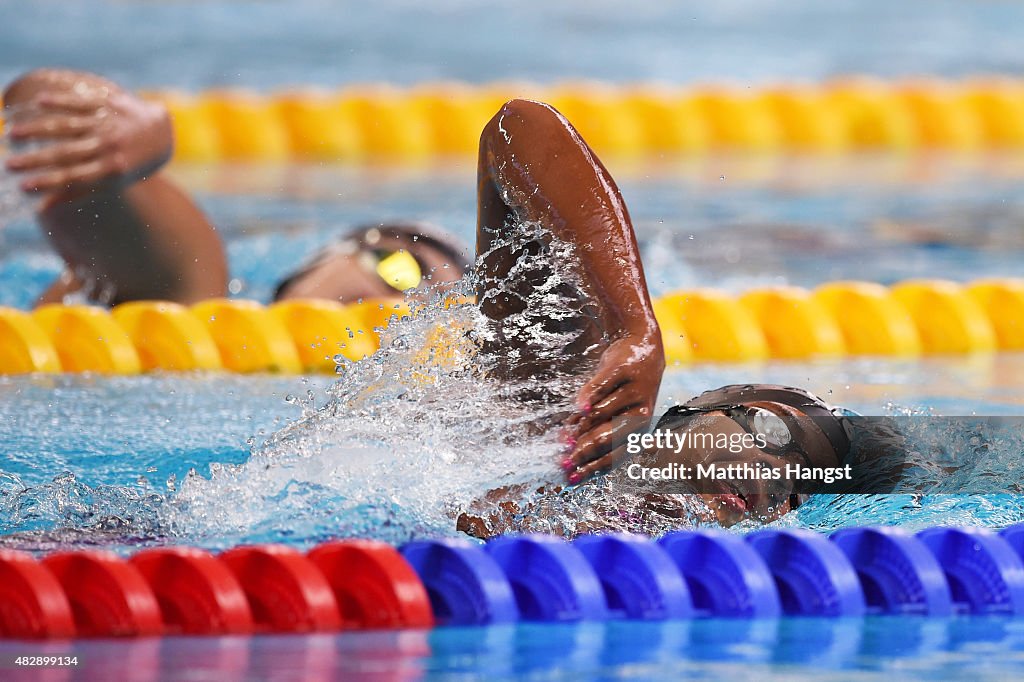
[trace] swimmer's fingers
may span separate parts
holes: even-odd
[[[88,185],[98,182],[112,175],[110,161],[96,159],[67,168],[53,171],[32,177],[22,182],[21,186],[24,191],[33,192],[46,192],[70,189],[77,186]]]
[[[7,160],[6,165],[9,170],[17,172],[24,172],[53,167],[66,167],[95,157],[103,148],[103,144],[100,138],[91,136],[86,138],[51,144],[41,149],[13,156]]]
[[[608,470],[618,463],[625,452],[626,439],[629,434],[641,428],[646,424],[647,418],[642,415],[639,407],[616,416],[611,420],[600,424],[581,436],[569,458],[575,466],[567,471],[569,483],[576,483],[602,471]]]
[[[44,92],[39,95],[36,101],[40,109],[58,112],[59,111],[82,114],[89,113],[96,113],[108,103],[110,92],[105,91],[84,94],[69,92]]]
[[[576,470],[580,481],[584,481],[597,475],[611,471],[627,458],[628,454],[626,450],[626,445],[621,445],[602,457]]]
[[[649,417],[650,411],[646,405],[646,397],[634,383],[630,382],[618,387],[615,391],[599,402],[593,405],[589,412],[576,415],[576,419],[567,420],[567,424],[571,425],[577,433],[585,433],[600,424],[611,420],[617,416],[631,410],[638,410],[641,414],[645,414]]]
[[[11,125],[9,132],[10,137],[16,141],[36,139],[44,140],[61,139],[81,136],[94,130],[99,119],[93,116],[80,115],[57,114],[38,117],[29,121],[19,122]]]
[[[577,403],[580,411],[577,419],[588,414],[600,403],[606,399],[617,389],[630,380],[630,366],[622,364],[617,364],[607,368],[600,368],[593,378],[585,384],[578,394]]]

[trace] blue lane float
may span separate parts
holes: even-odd
[[[403,546],[400,551],[419,576],[427,592],[437,622],[446,625],[485,625],[518,621],[520,615],[511,586],[499,565],[482,547],[467,540],[447,539],[411,542]]]
[[[1019,557],[1024,561],[1024,523],[1005,528],[1000,532],[1000,536],[1010,544],[1016,552]]]
[[[610,613],[614,617],[639,620],[659,620],[693,617],[692,601],[686,584],[671,558],[659,545],[645,537],[627,534],[585,535],[578,538],[573,543],[592,566],[602,585]]]
[[[775,581],[784,614],[797,616],[852,617],[863,616],[866,612],[865,599],[857,574],[844,553],[823,535],[802,529],[773,529],[756,532],[746,536],[746,540],[766,563]]]
[[[564,622],[607,619],[609,615],[601,582],[588,561],[576,547],[558,537],[542,535],[511,535],[497,538],[486,545],[486,551],[499,565],[511,585],[522,619],[527,621]]]
[[[658,542],[671,558],[687,584],[697,616],[744,618],[775,618],[781,614],[781,606],[772,575],[761,556],[740,536],[716,530],[678,531],[663,536]]]
[[[882,527],[878,528],[846,528],[832,534],[831,540],[845,555],[857,573],[867,605],[868,613],[877,614],[948,616],[953,612],[952,597],[942,568],[935,557],[921,540],[897,528]]]
[[[998,534],[984,528],[934,528],[921,531],[917,535],[933,554],[944,571],[956,610],[979,615],[1001,615],[1024,616],[1024,562],[1009,542]]]

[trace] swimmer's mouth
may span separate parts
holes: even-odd
[[[759,504],[763,502],[764,496],[760,495],[754,495],[749,497],[733,484],[723,483],[719,485],[720,492],[715,495],[724,506],[737,513],[748,516],[759,512]],[[789,501],[789,511],[795,511],[803,502],[799,495],[793,494],[787,497],[777,498],[769,495],[769,503],[774,504],[773,500],[780,504]]]
[[[718,496],[721,501],[727,506],[740,513],[747,514],[750,510],[749,502],[746,496],[737,488],[730,484],[723,484],[720,486],[722,491]]]

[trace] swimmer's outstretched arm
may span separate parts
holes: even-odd
[[[626,456],[623,444],[626,432],[649,424],[665,364],[660,331],[654,316],[629,214],[613,179],[568,121],[550,106],[534,101],[514,100],[504,105],[485,127],[481,137],[478,177],[478,253],[488,253],[492,241],[510,217],[542,224],[558,238],[574,245],[586,284],[595,296],[600,322],[612,341],[602,353],[597,369],[578,395],[577,411],[567,422],[568,455],[565,465],[569,481],[576,482],[613,467]],[[509,267],[509,263],[485,263],[485,269]]]
[[[42,142],[38,149],[8,157],[6,167],[20,175],[23,190],[43,194],[38,218],[42,229],[67,265],[65,272],[40,298],[38,303],[54,302],[75,291],[83,291],[93,300],[105,303],[151,298],[188,302],[225,294],[227,273],[223,248],[217,233],[193,202],[158,171],[170,156],[173,143],[169,118],[163,106],[145,102],[113,83],[89,73],[42,69],[27,73],[9,85],[2,96],[12,140]]]

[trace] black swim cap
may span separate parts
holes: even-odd
[[[799,388],[768,384],[736,384],[707,391],[680,406],[668,409],[658,424],[659,429],[666,419],[674,415],[684,414],[690,409],[710,410],[725,409],[758,401],[774,402],[793,407],[812,419],[815,425],[821,429],[832,447],[839,463],[845,463],[851,451],[851,441],[843,422],[843,418],[835,413],[832,407],[810,392]]]

